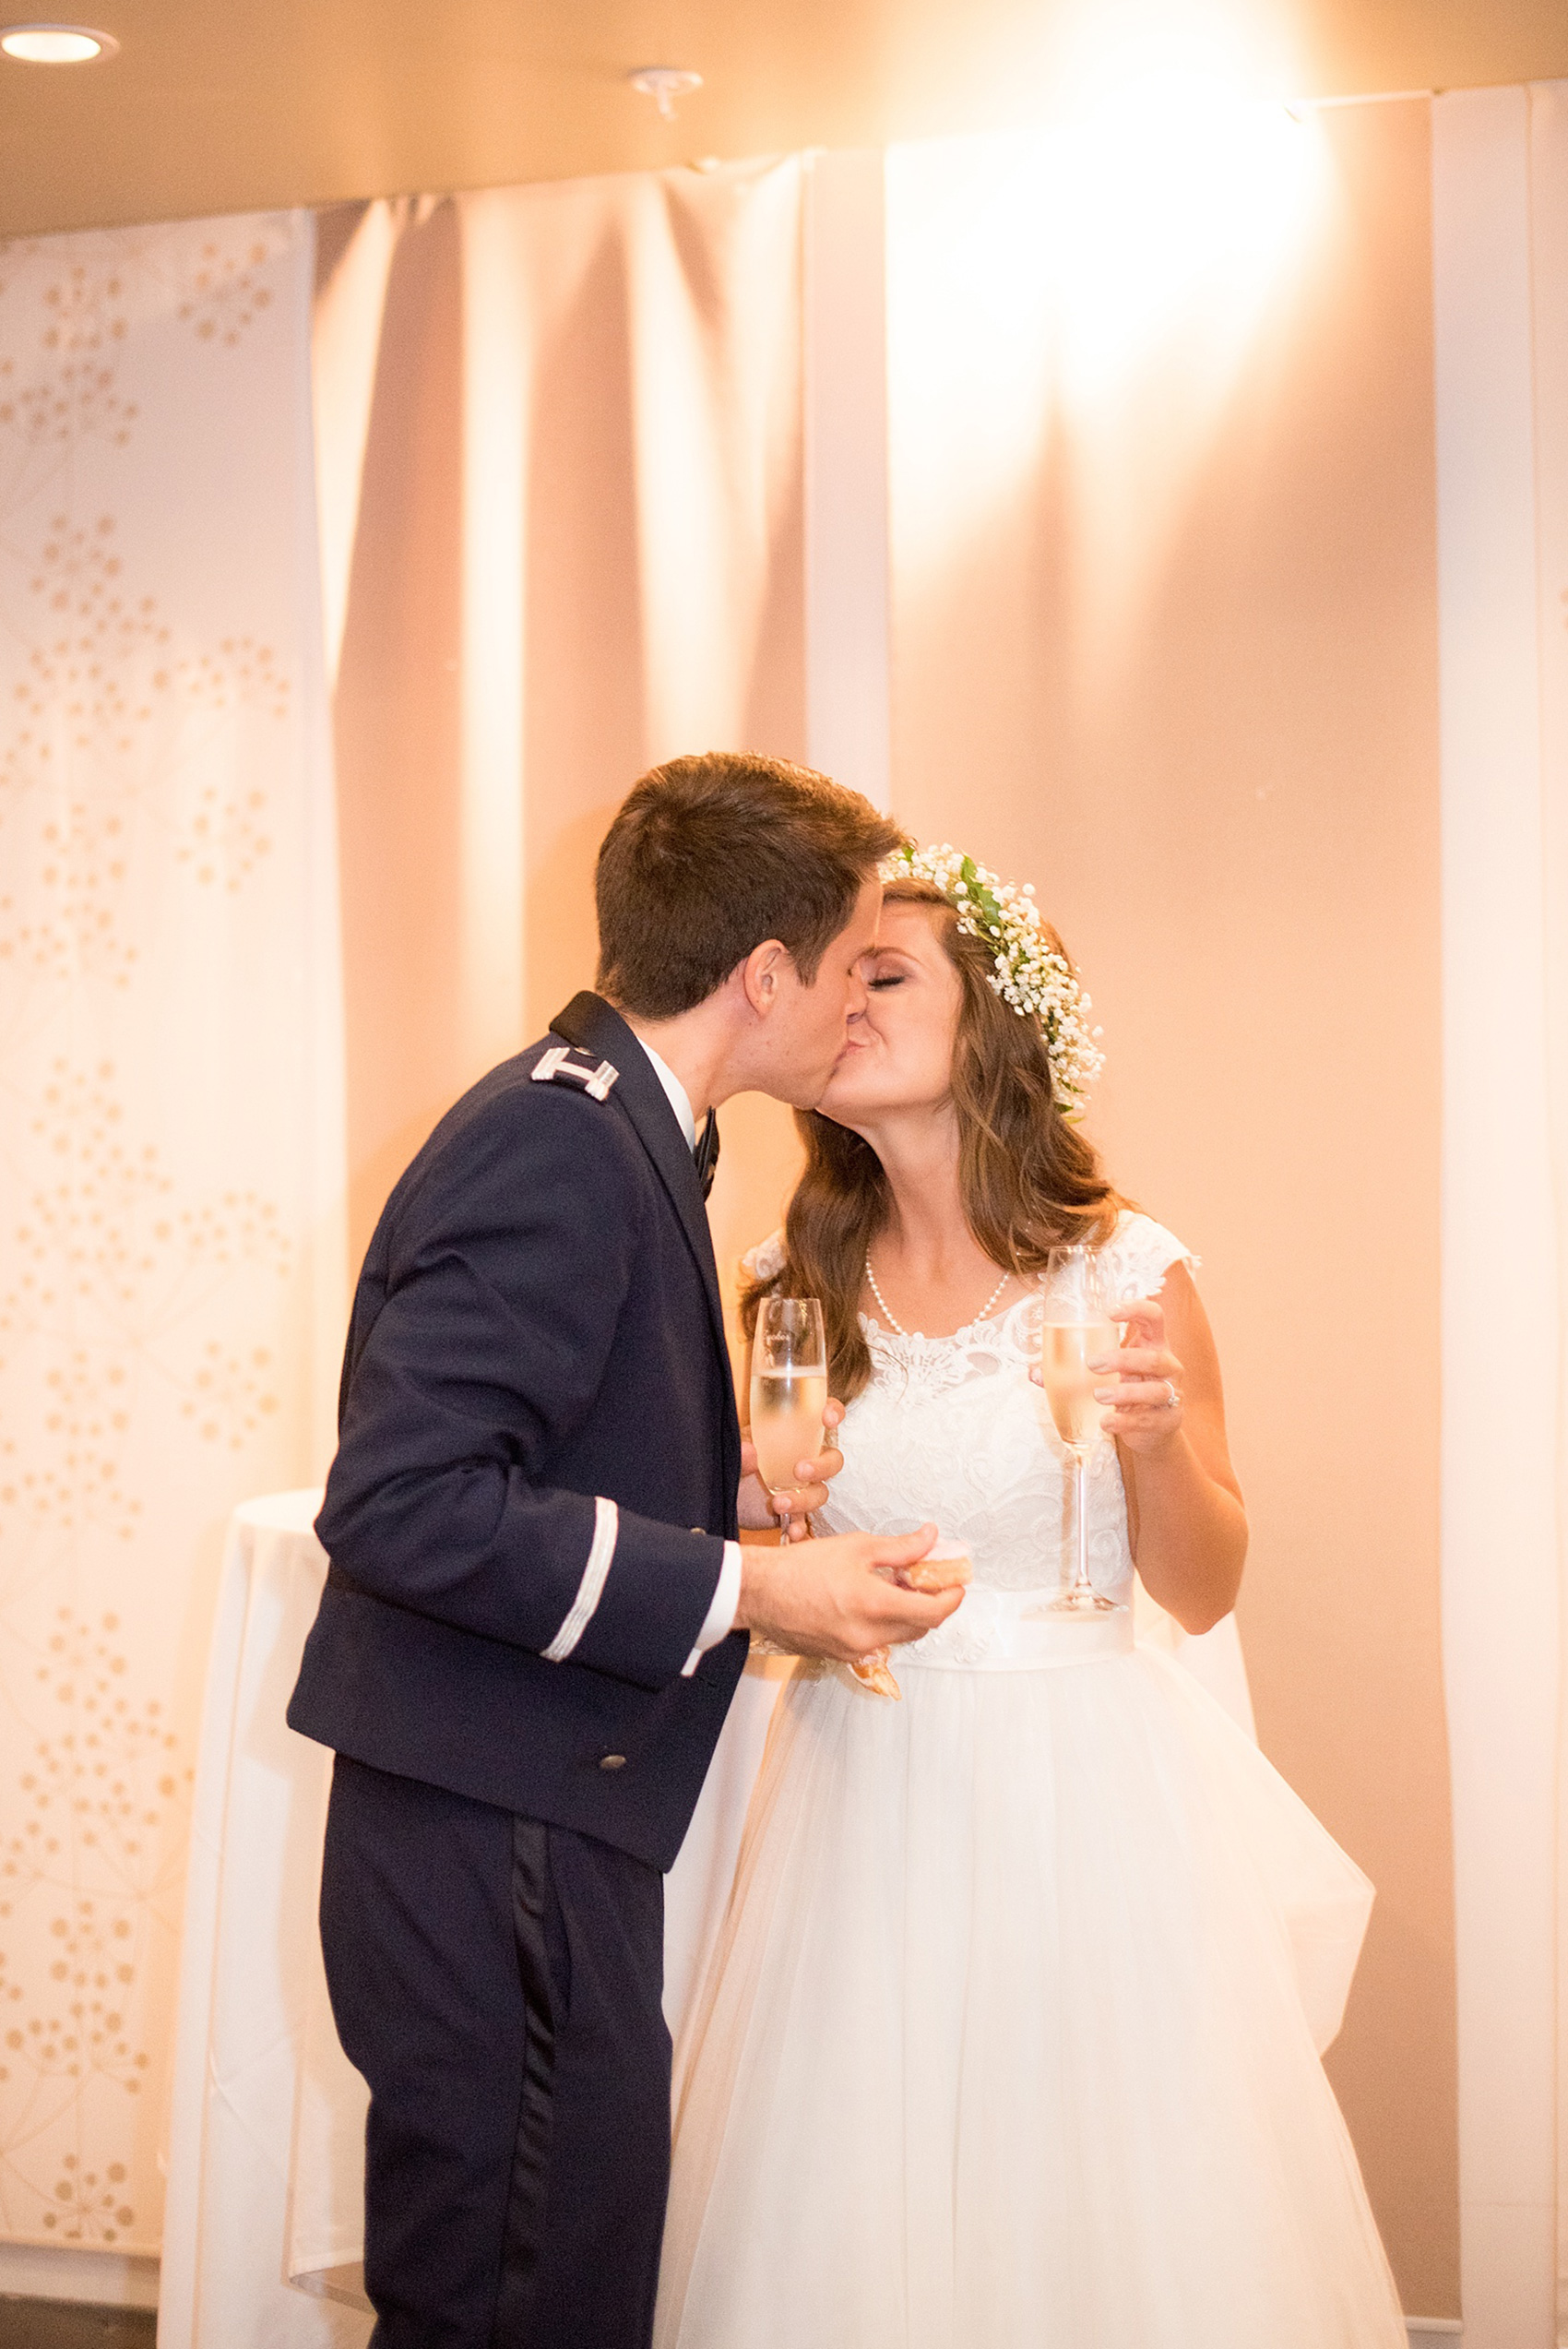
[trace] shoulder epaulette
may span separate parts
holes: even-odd
[[[564,1044],[552,1046],[543,1053],[531,1072],[534,1082],[573,1083],[580,1087],[590,1097],[602,1103],[618,1079],[619,1070],[606,1059],[594,1060],[593,1055]]]

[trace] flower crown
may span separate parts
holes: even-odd
[[[994,947],[994,968],[988,984],[1022,1017],[1038,1020],[1044,1038],[1057,1106],[1070,1122],[1084,1115],[1088,1091],[1105,1063],[1097,1043],[1103,1030],[1087,1024],[1091,1003],[1064,956],[1046,942],[1031,883],[1018,889],[947,844],[922,847],[908,840],[878,866],[884,885],[914,878],[933,885],[956,910],[959,930]]]

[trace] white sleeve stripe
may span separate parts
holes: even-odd
[[[616,1546],[618,1535],[618,1510],[614,1501],[600,1496],[596,1498],[595,1531],[579,1587],[573,1603],[555,1637],[541,1652],[545,1660],[558,1662],[567,1659],[579,1642],[600,1601]]]

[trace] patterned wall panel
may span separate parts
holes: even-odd
[[[191,1767],[211,1587],[225,1516],[237,1498],[317,1473],[322,1384],[314,1334],[336,1318],[334,1075],[338,1024],[327,731],[319,649],[308,411],[309,221],[283,215],[37,241],[0,249],[0,2238],[145,2251],[158,2247],[162,2132]]]

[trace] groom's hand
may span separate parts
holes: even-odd
[[[830,1400],[824,1412],[825,1449],[818,1456],[797,1462],[800,1488],[771,1495],[756,1474],[756,1449],[749,1440],[742,1443],[742,1479],[738,1495],[739,1525],[748,1530],[781,1530],[785,1541],[801,1542],[809,1535],[808,1515],[827,1501],[827,1482],[842,1469],[843,1456],[831,1443],[831,1436],[844,1416],[844,1404]]]
[[[761,1632],[775,1645],[791,1652],[852,1663],[874,1648],[898,1644],[919,1638],[946,1619],[963,1599],[962,1586],[929,1595],[904,1590],[887,1578],[887,1569],[907,1568],[924,1556],[936,1536],[936,1527],[928,1524],[913,1534],[889,1537],[855,1532],[815,1541],[798,1549],[744,1546],[737,1627]]]

